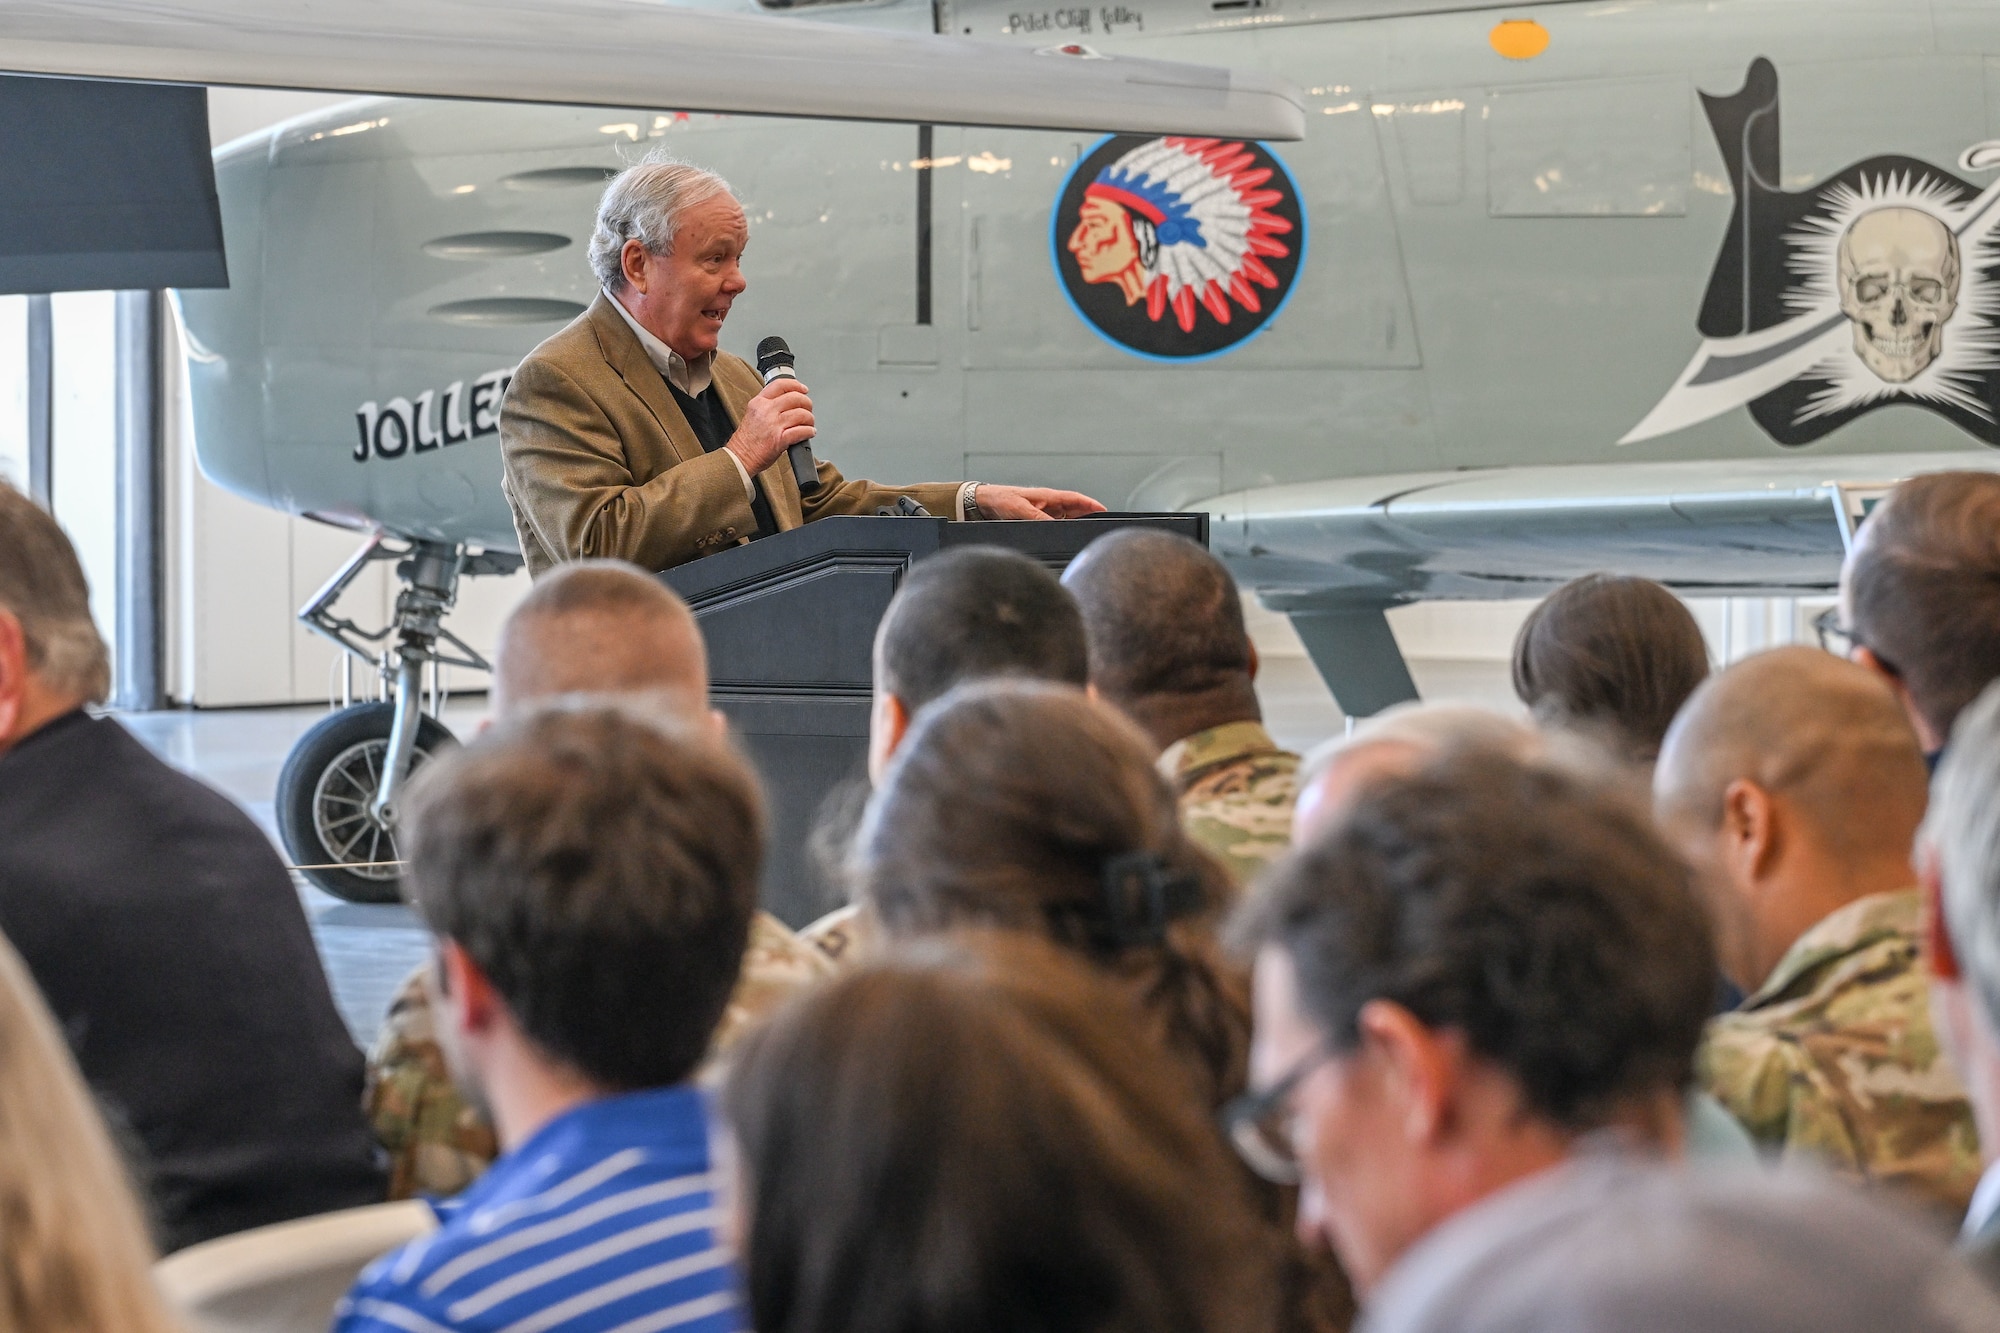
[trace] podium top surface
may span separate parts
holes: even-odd
[[[659,576],[680,595],[696,605],[748,582],[764,583],[785,573],[845,556],[902,556],[907,563],[955,546],[992,545],[1020,551],[1059,570],[1095,538],[1120,528],[1143,527],[1171,531],[1207,546],[1209,516],[1205,513],[1108,513],[1084,518],[1057,520],[988,520],[966,524],[936,517],[838,516],[816,520],[796,529],[722,551],[664,572]]]

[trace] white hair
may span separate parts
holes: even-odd
[[[1988,687],[1957,719],[1933,786],[1930,808],[1920,836],[1935,854],[1940,880],[1944,924],[1963,973],[1981,1003],[1992,1029],[2000,1032],[2000,682]]]
[[[1465,747],[1497,751],[1524,761],[1538,756],[1541,748],[1536,732],[1523,723],[1487,708],[1461,703],[1412,702],[1396,705],[1358,723],[1350,734],[1332,739],[1312,751],[1302,763],[1297,780],[1302,788],[1328,770],[1344,752],[1379,743],[1401,743],[1432,753]]]
[[[655,153],[617,175],[608,185],[600,201],[587,251],[591,267],[605,290],[616,291],[623,287],[622,255],[626,242],[638,239],[652,255],[668,254],[687,210],[720,196],[735,197],[727,182],[716,173]]]

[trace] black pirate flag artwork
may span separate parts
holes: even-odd
[[[1673,387],[1621,443],[1663,436],[1744,404],[1774,441],[1802,446],[1879,407],[1902,403],[1934,411],[1990,444],[2000,445],[2000,188],[2000,181],[1983,189],[1927,161],[1888,155],[1856,163],[1803,192],[1780,188],[1778,75],[1768,59],[1752,63],[1742,90],[1733,96],[1701,98],[1735,189],[1735,209],[1697,321],[1705,341]],[[2000,142],[1967,148],[1958,169],[1977,172],[2000,166]]]

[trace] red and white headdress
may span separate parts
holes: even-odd
[[[1132,216],[1147,277],[1146,298],[1148,317],[1158,322],[1170,305],[1183,332],[1193,331],[1197,301],[1222,325],[1231,322],[1230,299],[1251,313],[1262,311],[1256,288],[1276,289],[1280,282],[1262,260],[1290,255],[1288,245],[1274,238],[1291,232],[1292,223],[1268,210],[1283,198],[1279,190],[1263,188],[1274,174],[1271,168],[1257,166],[1250,150],[1240,142],[1170,137],[1149,141],[1118,159],[1086,188],[1085,195],[1121,205]]]

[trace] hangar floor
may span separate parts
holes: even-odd
[[[293,743],[326,712],[323,707],[301,707],[124,714],[120,720],[164,759],[214,785],[241,804],[276,842],[273,800],[278,774]],[[349,904],[332,897],[295,877],[340,1009],[359,1043],[371,1042],[395,987],[426,955],[428,941],[405,907]],[[1301,656],[1275,655],[1266,658],[1258,685],[1269,726],[1279,742],[1302,753],[1342,729],[1342,717],[1310,663]],[[1485,660],[1413,659],[1411,670],[1426,698],[1465,700],[1515,710],[1505,663]],[[473,734],[485,712],[484,696],[467,696],[446,706],[443,721],[458,736]]]

